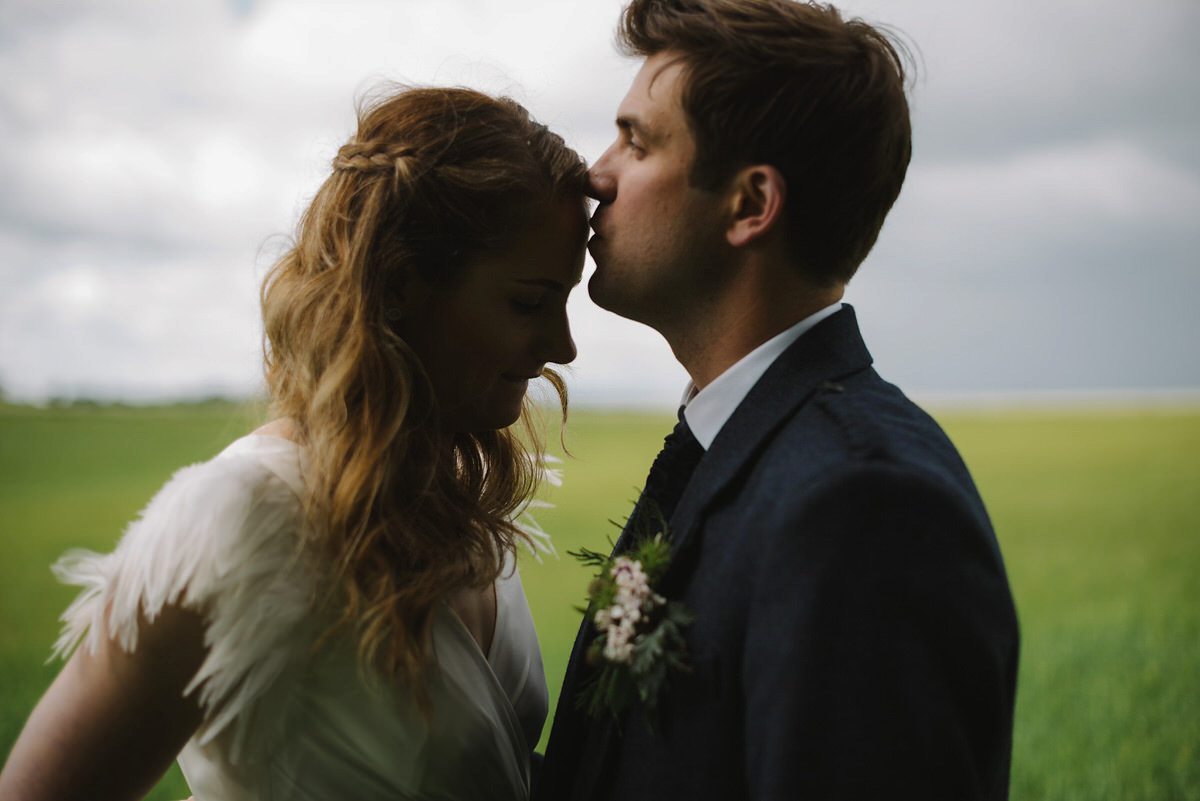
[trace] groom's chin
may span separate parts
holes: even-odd
[[[614,288],[603,269],[598,266],[589,279],[587,287],[589,297],[596,305],[605,310],[623,317],[628,317],[628,303],[624,302],[621,293]]]
[[[654,321],[658,319],[653,306],[647,299],[638,295],[636,291],[639,287],[620,282],[614,283],[609,275],[598,268],[588,281],[588,295],[598,307],[623,318],[659,330]]]

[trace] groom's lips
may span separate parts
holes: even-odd
[[[601,209],[598,208],[592,215],[589,220],[589,225],[593,232],[593,236],[599,236],[600,232],[599,228],[602,222]]]
[[[588,242],[589,250],[593,242],[604,237],[600,230],[600,225],[601,221],[598,213],[593,215],[589,223],[591,230],[591,235],[589,238]]]
[[[601,230],[603,224],[602,207],[596,209],[590,218],[589,223],[592,232],[587,244],[587,249],[592,258],[593,262],[599,267],[598,252],[604,241],[604,236]]]

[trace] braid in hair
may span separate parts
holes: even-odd
[[[413,163],[416,159],[416,149],[406,146],[400,146],[387,142],[365,142],[351,141],[341,147],[332,162],[333,170],[340,172],[355,172],[364,174],[391,173],[397,185],[414,177]]]

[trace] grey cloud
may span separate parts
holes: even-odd
[[[616,55],[611,44],[620,0],[344,2],[336,5],[208,0],[72,2],[0,2],[0,372],[8,388],[31,397],[76,390],[145,396],[258,386],[256,284],[269,257],[259,246],[290,226],[328,168],[328,159],[351,127],[354,96],[387,78],[424,83],[466,83],[513,94],[594,160],[613,138],[612,116],[637,65]],[[1200,232],[1200,54],[1191,41],[1200,26],[1200,5],[1186,0],[1140,2],[863,0],[848,11],[892,23],[916,43],[923,63],[914,93],[916,147],[909,181],[877,247],[849,289],[883,373],[916,391],[1200,386],[1200,327],[1190,306],[1200,294]],[[590,307],[581,288],[571,305],[579,350],[572,395],[582,401],[673,406],[685,377],[656,333]]]

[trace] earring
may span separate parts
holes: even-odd
[[[403,319],[403,314],[400,308],[394,307],[390,307],[385,310],[385,317],[388,321],[393,323],[398,322]]]

